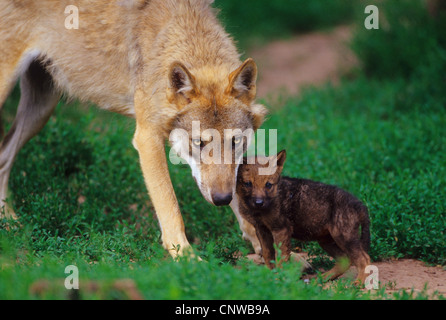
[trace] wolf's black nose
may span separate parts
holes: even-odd
[[[212,195],[212,200],[214,204],[214,205],[219,206],[229,205],[232,200],[232,193],[225,194],[217,193]]]

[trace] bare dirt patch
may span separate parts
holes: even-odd
[[[358,64],[358,61],[350,49],[348,43],[352,35],[351,27],[347,26],[340,26],[329,32],[316,32],[298,36],[289,40],[274,41],[263,47],[252,50],[250,54],[255,60],[259,67],[259,77],[257,85],[258,97],[264,98],[287,92],[293,95],[297,94],[303,86],[314,85],[319,85],[329,81],[336,83],[342,75]]]
[[[375,262],[371,263],[378,268],[378,276],[380,287],[385,287],[385,293],[390,294],[403,290],[409,293],[413,290],[414,294],[423,293],[431,297],[436,293],[446,297],[446,268],[439,266],[429,266],[425,263],[421,261],[413,259],[402,259],[398,260],[394,260]],[[356,271],[354,267],[352,267],[341,277],[346,277],[354,279],[356,275]]]
[[[385,287],[385,293],[390,294],[403,290],[409,293],[413,290],[414,294],[423,293],[431,297],[435,294],[446,296],[446,268],[441,266],[429,266],[421,261],[413,259],[401,259],[388,261],[372,262],[372,264],[378,268],[378,279],[380,288]],[[355,279],[357,273],[355,267],[351,267],[341,278]],[[263,265],[262,259],[257,254],[249,254],[247,258],[254,261],[256,264]],[[309,279],[317,277],[317,274],[304,274],[303,279]],[[308,259],[307,253],[299,253],[300,258]],[[322,273],[327,270],[314,270]]]
[[[424,262],[412,259],[404,259],[400,260],[376,262],[372,263],[377,266],[379,271],[379,279],[381,283],[386,285],[386,292],[390,293],[401,290],[401,289],[409,291],[413,288],[415,292],[421,292],[426,288],[426,292],[430,295],[437,291],[440,294],[446,296],[446,271],[444,267],[438,266],[427,266]]]

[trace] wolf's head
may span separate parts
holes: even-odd
[[[167,96],[170,103],[175,105],[178,111],[172,123],[172,132],[170,138],[173,151],[191,167],[193,176],[201,192],[207,201],[216,205],[227,205],[231,202],[234,191],[238,166],[254,132],[262,123],[267,112],[265,107],[255,103],[257,70],[255,63],[252,59],[248,59],[234,70],[229,70],[219,67],[205,67],[189,70],[180,62],[173,63],[169,72],[169,82]]]
[[[256,157],[253,162],[245,158],[245,162],[241,166],[238,173],[236,191],[238,196],[250,209],[255,211],[268,210],[273,201],[277,197],[279,189],[278,185],[283,167],[286,157],[286,151],[284,149],[276,155],[273,155],[269,157]],[[272,167],[269,163],[273,163]]]

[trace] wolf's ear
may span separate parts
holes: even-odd
[[[180,108],[190,103],[192,98],[196,95],[195,78],[182,63],[178,62],[174,62],[171,66],[168,74],[169,80],[167,96],[169,102],[177,104]]]
[[[252,104],[250,113],[252,117],[252,122],[254,131],[256,131],[262,124],[266,115],[268,114],[268,111],[265,106],[264,106],[260,104]]]
[[[257,66],[252,58],[248,58],[248,59],[244,61],[240,67],[230,73],[229,78],[229,84],[225,92],[247,104],[251,103],[255,99],[256,95]]]

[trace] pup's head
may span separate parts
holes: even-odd
[[[276,155],[268,157],[257,157],[254,164],[248,164],[254,161],[249,161],[249,158],[240,166],[237,179],[237,194],[241,201],[247,204],[249,208],[256,211],[261,210],[268,210],[272,203],[278,192],[278,185],[283,167],[286,157],[286,151],[284,149]],[[258,170],[264,168],[267,172],[260,170]]]
[[[267,112],[265,107],[255,103],[257,70],[256,65],[252,59],[248,59],[234,70],[228,70],[228,67],[204,67],[189,70],[186,66],[178,62],[172,64],[169,73],[169,81],[167,95],[169,101],[178,110],[171,125],[172,129],[170,140],[173,151],[191,167],[193,176],[207,202],[217,205],[227,205],[231,202],[236,180],[238,166],[254,132],[261,124]]]

